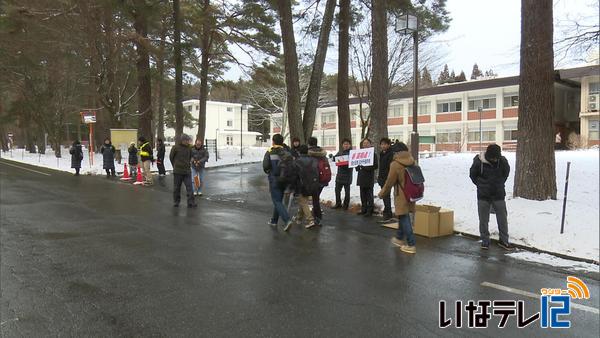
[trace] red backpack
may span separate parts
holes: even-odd
[[[408,202],[415,202],[422,199],[424,196],[424,184],[425,180],[422,171],[418,165],[414,165],[405,167],[405,182],[404,187],[402,187],[403,192]]]
[[[319,181],[322,185],[328,185],[328,184],[331,180],[332,175],[331,174],[331,170],[328,159],[326,157],[322,157],[318,159]]]

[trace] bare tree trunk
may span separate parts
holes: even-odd
[[[350,0],[340,0],[339,23],[339,39],[337,93],[338,130],[339,136],[339,149],[342,149],[342,144],[344,139],[352,139],[351,126],[351,122],[349,106],[349,57],[349,41],[350,37],[349,33],[350,19]]]
[[[152,124],[153,113],[152,112],[151,78],[149,62],[149,55],[147,47],[147,37],[148,29],[147,14],[148,8],[145,0],[135,0],[134,23],[134,28],[137,34],[136,41],[137,57],[136,65],[139,88],[137,93],[138,97],[138,108],[139,112],[138,125],[138,133],[142,136],[146,137],[151,144],[153,143]]]
[[[300,109],[300,91],[299,84],[298,61],[294,33],[291,0],[277,0],[278,10],[280,18],[280,25],[283,45],[284,57],[285,75],[289,129],[291,138],[298,137],[301,143],[305,143],[303,130],[302,117]]]
[[[322,75],[329,42],[329,38],[335,11],[336,0],[327,0],[318,42],[313,65],[304,112],[303,125],[304,136],[306,140],[312,136],[315,120],[316,111],[320,92]]]
[[[378,149],[379,139],[388,135],[387,128],[387,116],[388,98],[389,94],[388,89],[388,60],[387,27],[387,15],[386,0],[372,0],[372,56],[373,72],[371,84],[371,101],[372,103],[370,112],[371,116],[369,130],[369,134]]]
[[[554,116],[554,96],[553,85],[554,81],[553,32],[553,5],[552,0],[521,0],[521,43],[519,93],[519,116],[518,123],[519,137],[517,145],[514,187],[513,196],[536,200],[556,199],[557,194],[555,165],[553,120]]]
[[[204,140],[205,138],[207,101],[208,97],[208,74],[209,68],[210,38],[211,32],[209,19],[205,18],[203,24],[201,43],[201,53],[200,86],[199,107],[198,126],[197,139]],[[208,15],[210,2],[208,0],[204,0],[203,7],[203,12],[205,16]]]
[[[175,77],[175,141],[178,143],[183,133],[184,121],[182,100],[183,102],[182,71],[181,40],[181,24],[179,0],[173,0],[173,7],[174,33],[174,55]],[[162,121],[164,114],[162,104],[163,104],[164,96],[162,85],[159,88],[159,110],[160,108],[159,117],[160,129],[164,128],[164,121]],[[164,48],[164,41],[161,41],[161,48]],[[161,85],[162,83],[162,73],[161,75]]]

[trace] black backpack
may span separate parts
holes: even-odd
[[[277,177],[277,181],[280,185],[284,186],[293,185],[297,178],[297,171],[294,158],[290,152],[286,150],[281,152],[280,157],[278,164],[278,170],[279,174]]]
[[[306,161],[297,160],[296,164],[299,180],[298,187],[302,193],[307,196],[311,196],[317,194],[321,187],[319,168],[319,161],[313,158],[307,157],[310,160]]]

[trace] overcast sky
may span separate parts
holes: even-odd
[[[491,68],[500,76],[518,75],[519,69],[520,21],[520,0],[447,0],[447,8],[452,19],[448,31],[432,37],[431,42],[434,46],[438,44],[445,63],[458,74],[463,69],[468,78],[475,62],[483,72]],[[554,0],[554,11],[555,39],[561,35],[564,25],[577,18],[586,17],[590,20],[598,22],[598,0]],[[328,51],[328,56],[325,68],[325,73],[335,73],[337,69],[337,55],[335,46]],[[582,62],[571,59],[559,60],[557,57],[557,67],[568,67],[582,64]],[[243,74],[238,68],[234,66],[225,75],[225,79],[236,80]],[[435,78],[441,69],[436,69],[431,71]],[[337,37],[332,36],[333,43],[337,43]]]

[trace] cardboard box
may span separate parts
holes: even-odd
[[[440,207],[433,206],[429,205],[416,205],[415,223],[413,227],[413,231],[415,234],[427,237],[438,237],[439,228],[439,213]]]
[[[439,227],[438,236],[442,236],[451,235],[453,234],[454,218],[454,214],[453,210],[447,209],[440,209],[439,214]]]

